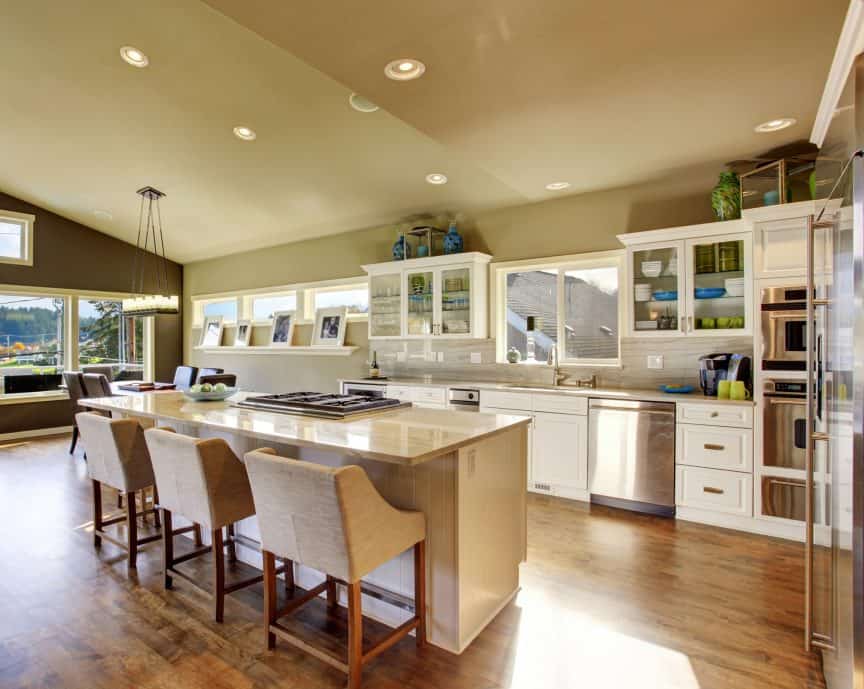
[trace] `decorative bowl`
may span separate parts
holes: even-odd
[[[223,401],[229,397],[237,393],[238,389],[237,387],[229,387],[224,391],[218,392],[214,391],[206,392],[193,392],[189,390],[182,390],[184,396],[194,401]]]
[[[674,301],[678,299],[678,293],[676,289],[671,291],[657,291],[653,293],[654,300],[659,301]]]
[[[691,385],[670,385],[664,384],[659,388],[662,392],[676,394],[687,394],[693,392],[695,388]]]
[[[726,293],[725,288],[695,288],[694,293],[696,299],[710,299],[723,297]]]

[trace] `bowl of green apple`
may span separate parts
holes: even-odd
[[[237,388],[227,386],[223,383],[210,384],[209,382],[202,384],[195,384],[182,392],[186,397],[195,401],[221,401],[226,399],[237,392]]]

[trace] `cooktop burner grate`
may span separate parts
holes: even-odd
[[[343,418],[350,415],[373,411],[380,411],[409,405],[399,400],[386,398],[376,398],[360,395],[345,395],[333,393],[303,392],[253,396],[235,404],[240,407],[335,418]]]

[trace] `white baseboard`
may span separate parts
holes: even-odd
[[[72,426],[62,426],[60,427],[55,427],[36,429],[0,434],[0,442],[11,440],[16,440],[54,435],[60,435],[72,432]]]
[[[787,521],[777,521],[729,514],[679,506],[676,509],[676,519],[688,521],[780,538],[802,542],[804,541],[804,525],[800,523],[791,523]]]

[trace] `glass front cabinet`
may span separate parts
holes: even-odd
[[[390,262],[362,266],[369,276],[370,296],[369,321],[369,339],[426,338],[487,338],[488,264],[492,256],[476,252],[466,253]]]
[[[750,335],[753,331],[752,256],[752,232],[744,230],[743,221],[730,221],[671,230],[659,230],[618,236],[627,247],[628,288],[627,331],[632,337],[660,337],[673,335],[700,336]]]

